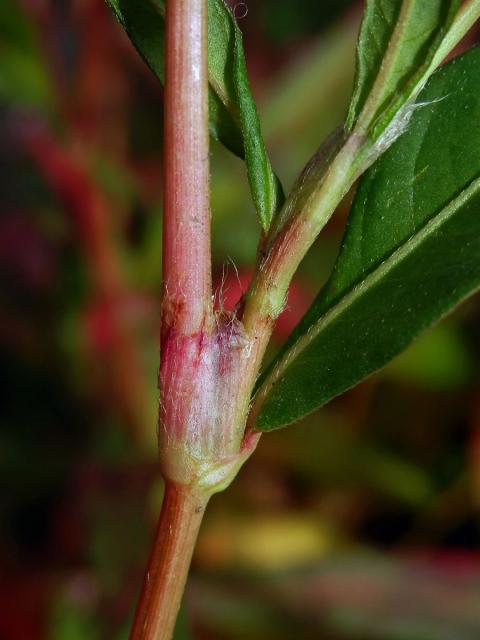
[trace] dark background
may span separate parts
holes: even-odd
[[[162,91],[100,0],[1,0],[0,7],[0,337],[1,365],[0,640],[125,639],[162,497],[155,452],[161,251]],[[480,299],[476,295],[386,368],[297,426],[266,435],[230,490],[212,499],[195,556],[178,637],[206,640],[320,638],[327,640],[477,640],[480,636]],[[329,131],[342,121],[351,87],[361,3],[336,0],[250,0],[240,24],[245,33],[247,60],[268,147],[287,188]],[[214,143],[212,149],[214,273],[222,304],[232,304],[247,284],[255,254],[258,230],[242,163]],[[347,200],[303,263],[274,336],[279,345],[327,277],[334,259],[348,210]],[[478,29],[463,46],[476,42]]]

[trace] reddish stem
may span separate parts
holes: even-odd
[[[163,288],[160,386],[161,395],[160,434],[166,434],[166,442],[171,443],[178,420],[182,422],[178,429],[181,434],[190,426],[192,410],[196,420],[203,417],[194,392],[201,387],[207,397],[212,376],[214,340],[210,334],[214,329],[211,278],[209,182],[208,78],[207,59],[207,0],[166,0],[164,156]],[[186,482],[173,483],[167,472],[166,492],[158,529],[131,635],[131,640],[170,640],[186,580],[190,562],[201,519],[209,494],[200,492]],[[168,455],[161,450],[161,459]],[[204,426],[211,427],[211,419]]]
[[[196,493],[189,487],[167,483],[157,532],[131,634],[129,640],[171,640],[194,547],[208,498],[204,495]]]
[[[208,102],[208,82],[206,32],[206,0],[169,0],[166,7],[166,38],[164,144],[165,176],[164,195],[163,287],[163,329],[167,329],[174,324],[178,333],[186,335],[198,332],[212,317],[210,235]]]

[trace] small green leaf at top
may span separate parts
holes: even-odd
[[[209,77],[209,122],[211,135],[231,151],[245,160],[251,193],[263,230],[267,232],[274,217],[284,202],[283,189],[272,168],[261,133],[260,122],[248,79],[241,32],[230,10],[222,0],[208,0],[208,55]],[[165,0],[106,0],[116,17],[125,29],[136,49],[162,84],[164,79]]]
[[[321,406],[384,365],[409,345],[414,338],[480,287],[480,91],[480,48],[476,48],[446,65],[433,76],[419,97],[419,106],[413,115],[407,131],[368,171],[358,188],[337,262],[327,284],[260,381],[254,401],[257,429],[268,430],[289,424]]]
[[[461,0],[378,0],[367,0],[357,47],[357,65],[354,89],[346,124],[347,131],[353,129],[355,125],[375,138],[381,134],[401,107],[412,99],[433,70],[431,64],[458,11]]]

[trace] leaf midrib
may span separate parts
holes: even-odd
[[[404,259],[410,255],[432,233],[438,229],[480,190],[480,176],[473,180],[459,195],[432,217],[415,233],[399,247],[375,269],[371,272],[360,282],[356,283],[329,309],[288,349],[283,358],[279,361],[258,390],[254,402],[257,406],[263,404],[262,400],[269,392],[271,388],[289,367],[292,361],[298,357],[328,325],[335,321],[338,316],[353,303],[362,296],[364,292],[377,283]]]

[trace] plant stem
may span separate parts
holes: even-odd
[[[164,118],[164,226],[163,257],[163,331],[174,325],[178,333],[186,335],[198,332],[212,317],[211,278],[209,180],[208,79],[207,56],[207,12],[205,0],[167,0],[166,9],[165,109]]]
[[[189,424],[191,411],[198,413],[195,391],[201,385],[199,379],[206,371],[199,364],[201,348],[214,328],[211,282],[209,179],[208,84],[207,55],[207,13],[206,0],[166,0],[165,110],[164,115],[164,218],[163,241],[163,281],[160,387],[161,396],[160,433],[167,433],[166,442],[170,443],[176,435],[182,436]],[[165,495],[157,532],[130,640],[170,640],[172,635],[198,531],[210,493],[200,491],[187,481],[174,482],[167,472]],[[161,457],[169,457],[169,451],[161,450]],[[164,474],[171,460],[161,467]],[[181,424],[177,425],[179,415]]]
[[[131,634],[129,640],[171,640],[197,536],[209,495],[196,493],[191,487],[181,486],[167,482],[157,532]]]
[[[272,228],[266,246],[264,254],[257,266],[254,278],[247,293],[242,319],[247,335],[253,335],[264,344],[262,352],[267,345],[275,320],[283,310],[290,283],[301,261],[323,228],[366,164],[358,163],[363,141],[361,137],[352,135],[344,143],[338,152],[326,167],[321,161],[317,170],[314,163],[309,167],[305,177],[301,176],[298,185],[298,192],[293,192]]]

